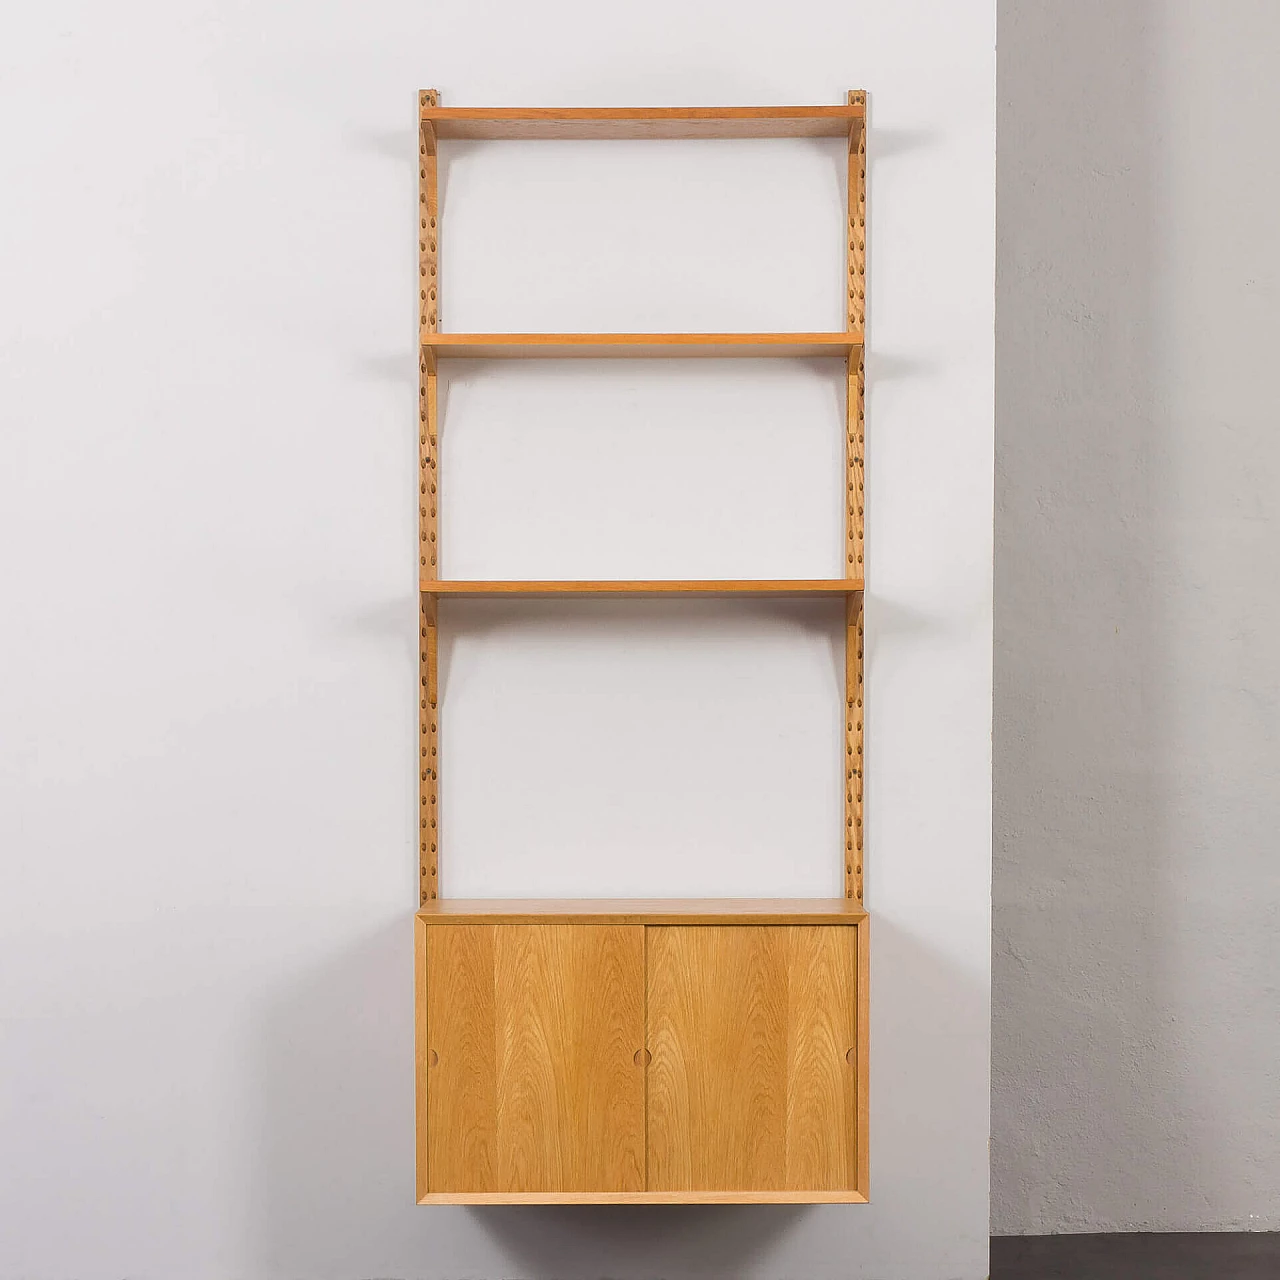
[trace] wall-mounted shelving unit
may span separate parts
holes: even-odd
[[[418,1202],[423,1203],[531,1203],[864,1202],[869,1194],[867,1114],[868,925],[863,903],[863,569],[864,547],[865,92],[833,107],[522,109],[443,108],[434,89],[420,93],[420,898],[415,947]],[[718,596],[833,597],[846,602],[843,898],[816,900],[449,901],[439,898],[439,600],[451,597]],[[833,357],[846,366],[844,578],[812,580],[566,581],[452,581],[439,577],[437,364],[445,359],[674,358]],[[443,139],[817,138],[848,140],[846,326],[826,333],[451,334],[439,332],[437,146]]]

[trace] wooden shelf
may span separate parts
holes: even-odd
[[[861,332],[769,333],[583,333],[575,334],[441,333],[422,330],[420,345],[439,359],[690,358],[780,358],[845,357],[862,346]]]
[[[428,1193],[419,1199],[418,1204],[491,1205],[690,1204],[866,1204],[868,1197],[856,1191],[680,1191],[591,1192],[516,1192]]]
[[[420,119],[432,126],[438,138],[478,140],[519,139],[692,139],[849,137],[852,128],[864,120],[865,104],[858,102],[850,105],[818,106],[641,108],[469,108],[422,106]]]
[[[503,900],[474,899],[434,899],[423,905],[418,915],[427,925],[448,923],[517,924],[692,925],[699,924],[781,925],[785,924],[842,925],[858,923],[868,917],[861,903],[851,899],[781,899],[539,899]]]
[[[507,580],[475,581],[439,579],[421,579],[420,591],[437,596],[503,597],[508,596],[564,596],[741,595],[787,597],[835,597],[856,594],[864,590],[861,579],[773,580],[689,580],[541,581]]]

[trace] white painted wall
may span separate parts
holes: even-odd
[[[986,1273],[993,275],[993,13],[989,1],[743,3],[234,5],[124,2],[10,9],[0,39],[2,349],[0,796],[0,1275],[34,1277],[842,1276],[975,1280]],[[419,1209],[412,1204],[410,914],[415,903],[415,102],[428,84],[453,104],[838,102],[851,86],[873,94],[869,482],[869,891],[874,927],[872,1207],[578,1211]],[[445,610],[444,888],[455,892],[825,893],[838,876],[840,627],[830,604],[625,603],[590,606],[455,604]],[[451,377],[444,399],[444,568],[460,573],[826,574],[839,564],[840,379],[820,363],[476,368]],[[838,144],[453,146],[445,173],[442,301],[445,326],[838,327],[844,161]]]
[[[1280,239],[1277,235],[1280,8],[1263,0],[1013,0],[1000,6],[998,437],[993,1229],[999,1233],[1280,1228],[1280,731],[1277,657],[1280,457],[1274,365],[1280,330]]]

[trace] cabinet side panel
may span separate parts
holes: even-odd
[[[857,967],[856,978],[856,1111],[855,1137],[856,1147],[856,1189],[864,1199],[870,1199],[869,1158],[869,1003],[870,996],[869,979],[870,947],[869,920],[865,919],[855,926]]]
[[[648,1088],[649,1190],[781,1190],[785,1176],[787,974],[786,930],[773,927],[655,927],[649,931],[648,976],[649,1069]]]
[[[416,1196],[419,1201],[432,1190],[429,1182],[428,1109],[428,1073],[429,1052],[427,1014],[427,928],[420,918],[414,918],[415,1088],[415,1150]]]
[[[644,937],[641,926],[521,925],[496,928],[495,973],[498,1082],[497,1098],[498,1180],[503,1192],[616,1192],[644,1189],[644,1072],[637,1055],[643,1045]]]
[[[788,980],[787,1007],[787,1096],[786,1189],[791,1190],[850,1190],[855,1187],[856,1051],[855,1014],[856,966],[856,930],[850,927],[796,926],[786,928]]]
[[[488,1192],[502,1189],[495,1179],[497,1128],[494,984],[494,926],[452,925],[426,928],[428,1178],[432,1192]]]

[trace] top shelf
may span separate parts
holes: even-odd
[[[437,596],[496,598],[515,596],[611,596],[716,595],[800,597],[832,597],[856,595],[865,589],[861,578],[752,580],[740,579],[703,580],[468,580],[423,578],[420,582],[420,591]]]
[[[422,106],[421,120],[433,124],[437,138],[479,140],[516,139],[696,139],[848,137],[852,128],[864,119],[864,104],[825,106],[644,108],[471,108]]]

